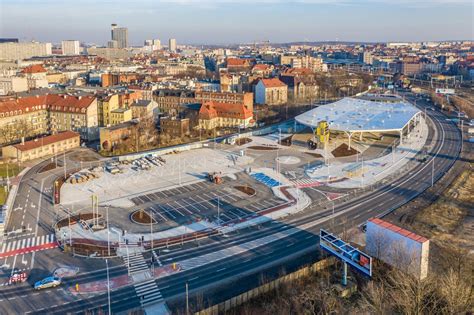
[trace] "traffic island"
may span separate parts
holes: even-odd
[[[156,223],[156,220],[145,211],[144,212],[143,208],[132,213],[130,216],[131,221],[138,224],[147,224],[147,225]]]

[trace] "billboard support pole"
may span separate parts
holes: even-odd
[[[345,262],[343,262],[343,271],[342,284],[343,286],[347,286],[347,263]]]

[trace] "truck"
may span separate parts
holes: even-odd
[[[214,172],[212,173],[208,173],[208,180],[213,183],[218,184],[222,183],[222,178],[221,173]]]

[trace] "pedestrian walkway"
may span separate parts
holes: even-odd
[[[154,279],[150,279],[133,285],[134,286],[136,293],[140,300],[142,307],[153,304],[163,302],[164,300],[158,288]]]
[[[15,255],[24,254],[37,251],[55,248],[58,247],[54,234],[45,235],[39,236],[20,239],[8,240],[3,243],[0,252],[0,258],[10,257]]]
[[[133,255],[129,255],[129,256],[126,255],[122,257],[124,261],[125,266],[127,266],[129,274],[131,275],[145,272],[149,271],[148,265],[147,264],[142,254],[140,253],[134,253]]]

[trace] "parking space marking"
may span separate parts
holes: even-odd
[[[188,204],[184,206],[177,201],[174,202],[177,203],[179,205],[180,205],[181,208],[179,209],[182,209],[189,213],[191,215],[194,213],[188,209],[187,210],[187,206],[189,206],[189,204]],[[186,199],[181,199],[180,201],[184,203],[188,203],[186,201]]]
[[[171,214],[169,210],[168,210],[164,207],[161,205],[157,205],[159,208],[169,215],[174,219],[177,218],[172,214]]]
[[[167,204],[168,206],[172,207],[174,211],[178,213],[182,216],[186,216],[180,211],[178,210],[182,207],[175,207],[171,206],[168,202]],[[178,201],[175,201],[173,202],[179,205],[180,204],[176,202]]]
[[[165,222],[169,220],[168,219],[162,215],[160,211],[152,207],[150,207],[151,210],[162,218],[163,218],[163,219]]]

